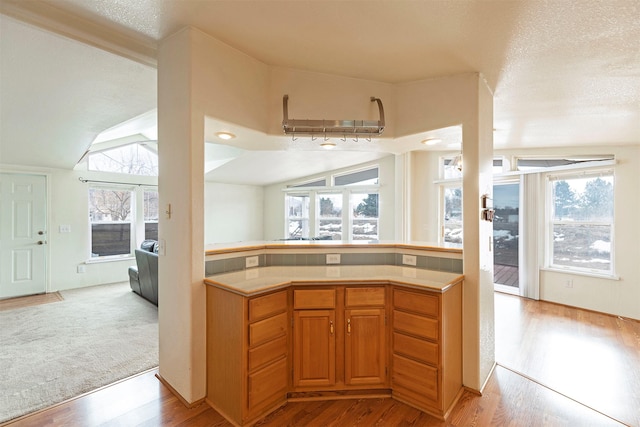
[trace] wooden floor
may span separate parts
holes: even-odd
[[[63,299],[62,295],[58,292],[51,293],[47,293],[29,296],[4,299],[0,300],[0,311],[4,311],[14,309],[45,304],[55,302],[62,301]]]
[[[257,424],[261,427],[306,426],[534,426],[640,426],[640,323],[558,305],[532,301],[509,295],[496,294],[496,357],[499,363],[489,380],[482,397],[466,392],[446,422],[440,421],[404,404],[390,399],[344,400],[324,402],[289,403]],[[153,370],[98,391],[9,423],[11,427],[36,426],[231,426],[222,417],[205,404],[189,410],[156,379]]]

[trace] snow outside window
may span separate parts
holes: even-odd
[[[286,214],[286,223],[287,227],[286,234],[286,238],[291,239],[295,239],[310,238],[309,228],[310,194],[289,194],[285,196]]]
[[[551,199],[551,213],[549,227],[550,252],[547,257],[547,262],[550,267],[602,274],[613,274],[613,241],[614,179],[612,170],[549,177],[549,184]]]
[[[327,238],[331,240],[342,240],[342,231],[343,226],[342,219],[343,193],[318,193],[319,213],[318,225],[319,233],[319,237],[323,238]]]
[[[379,214],[378,193],[350,193],[350,201],[352,216],[351,222],[352,240],[379,240],[378,228]]]

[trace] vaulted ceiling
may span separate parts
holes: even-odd
[[[470,1],[317,1],[91,0],[0,0],[1,10],[0,163],[71,168],[101,131],[156,108],[155,50],[160,40],[189,24],[267,64],[393,83],[398,83],[469,72],[482,72],[494,93],[494,148],[519,148],[580,145],[640,144],[640,0]],[[324,153],[312,152],[319,168],[341,166],[349,155],[331,154],[333,164],[322,165]],[[379,157],[380,153],[350,155],[362,161]],[[287,156],[299,157],[301,153],[280,153],[284,162]],[[250,164],[251,152],[239,156]],[[284,179],[276,174],[271,180]]]

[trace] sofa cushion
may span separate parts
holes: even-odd
[[[157,253],[136,249],[135,254],[138,270],[138,275],[140,286],[140,295],[154,304],[158,306],[158,257]]]
[[[141,294],[140,287],[138,270],[136,266],[131,266],[128,270],[130,286],[131,286],[132,291],[140,295]]]
[[[154,252],[155,247],[156,245],[156,241],[154,240],[144,240],[141,245],[140,248],[142,250],[149,252]]]

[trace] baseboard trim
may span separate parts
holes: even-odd
[[[168,388],[173,395],[177,397],[182,404],[189,409],[194,408],[206,402],[204,397],[193,402],[189,402],[178,392],[172,387],[170,383],[163,378],[159,373],[154,374],[158,380],[166,387]]]

